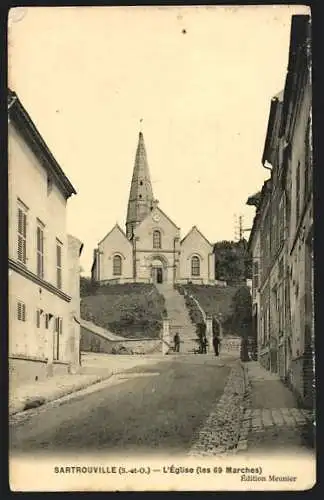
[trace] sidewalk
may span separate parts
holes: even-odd
[[[76,392],[109,378],[113,375],[140,366],[156,362],[156,357],[152,356],[137,356],[111,355],[88,353],[82,353],[82,365],[79,373],[74,375],[69,374],[58,376],[50,377],[45,380],[25,383],[15,387],[11,386],[9,398],[9,414],[10,416],[28,409],[35,408],[44,404]]]
[[[42,381],[27,383],[18,386],[11,389],[9,388],[9,414],[10,416],[22,411],[37,407],[60,398],[67,395],[83,389],[98,382],[110,377],[113,372],[106,372],[105,376],[101,375],[87,374],[77,374],[73,375],[69,374],[58,376],[50,377]]]
[[[262,453],[299,453],[311,449],[312,435],[314,431],[313,420],[313,412],[299,408],[296,399],[293,394],[281,381],[278,375],[269,372],[260,366],[258,362],[245,362],[248,384],[248,403],[245,411],[240,439],[237,450],[255,454]]]

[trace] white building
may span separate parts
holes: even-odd
[[[66,234],[66,222],[67,200],[76,191],[56,161],[15,93],[9,90],[8,101],[8,134],[9,246],[9,365],[11,380],[34,379],[55,373],[68,372],[71,368],[76,369],[79,363],[79,318],[80,314],[79,271],[79,259],[82,249],[82,242]]]

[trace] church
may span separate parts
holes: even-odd
[[[180,229],[161,208],[158,201],[154,198],[143,135],[140,131],[138,142],[128,204],[126,224],[126,232],[117,224],[109,231],[99,243],[94,252],[93,264],[91,269],[92,279],[102,284],[145,283],[163,284],[189,283],[196,284],[215,284],[215,270],[213,246],[199,230],[197,226],[193,226],[186,236],[181,239]]]

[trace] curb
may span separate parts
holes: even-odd
[[[223,394],[203,424],[194,435],[191,447],[188,453],[189,456],[220,456],[233,455],[238,451],[237,448],[241,435],[241,424],[244,418],[245,404],[246,384],[244,366],[240,360],[234,364],[225,384]]]
[[[243,399],[244,409],[242,421],[242,429],[240,433],[238,443],[236,448],[236,452],[246,451],[248,447],[248,437],[251,426],[251,383],[249,379],[248,373],[248,369],[247,364],[241,363],[244,375],[244,392]]]

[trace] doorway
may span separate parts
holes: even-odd
[[[162,265],[160,266],[153,266],[152,268],[152,272],[153,282],[158,284],[162,284],[163,282],[163,272]]]

